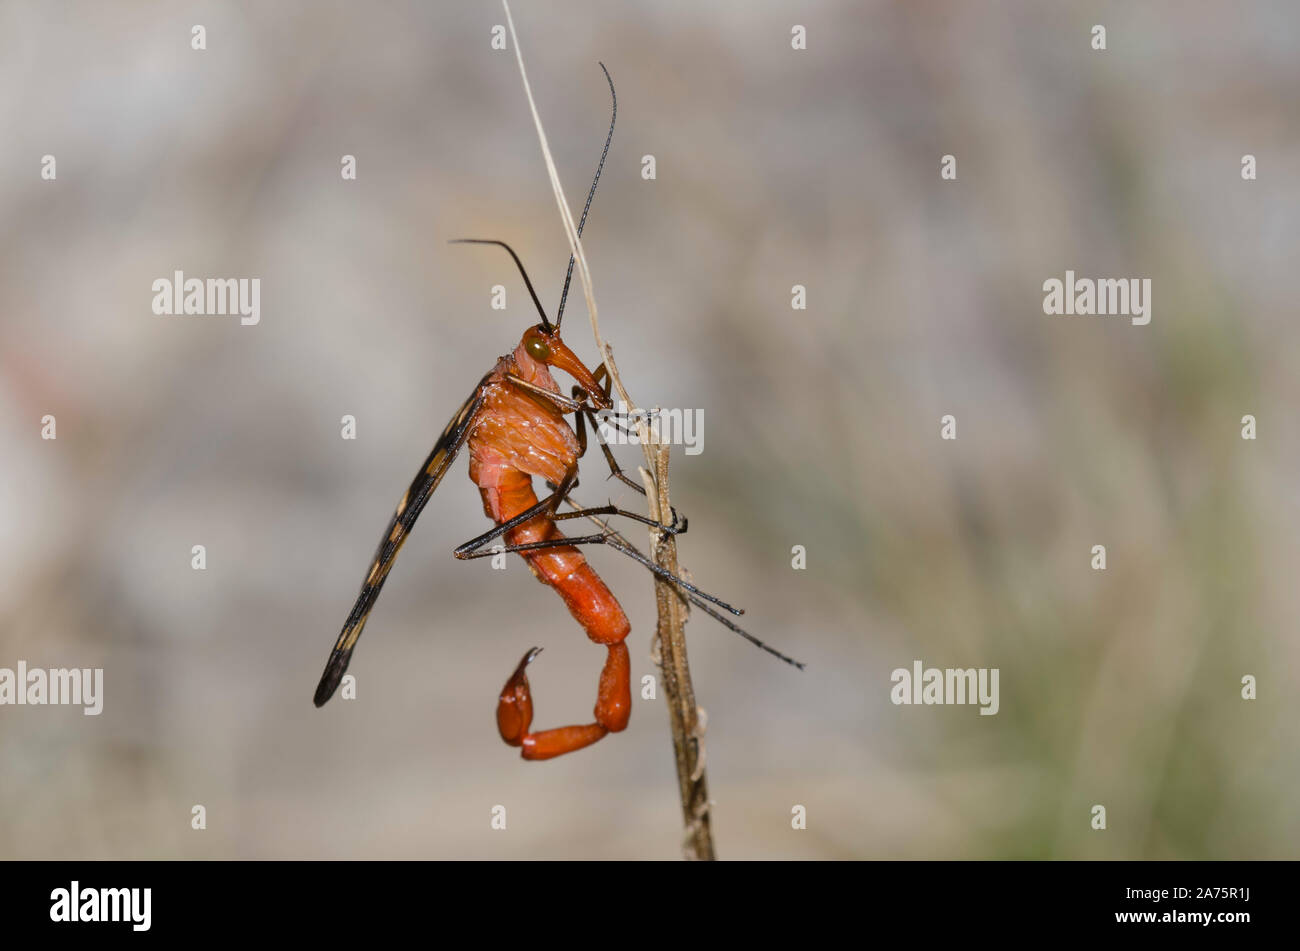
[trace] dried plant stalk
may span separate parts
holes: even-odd
[[[670,723],[686,831],[683,846],[685,856],[690,859],[711,860],[715,858],[712,836],[700,719],[689,668],[684,630],[688,607],[672,583],[656,578],[655,587],[658,621],[657,632],[663,688],[669,709]],[[668,472],[669,445],[654,442],[653,449],[655,467],[653,475],[642,469],[649,499],[653,500],[650,516],[664,523],[671,518]],[[658,533],[652,530],[653,554],[657,565],[680,577],[675,536],[658,539]]]
[[[684,630],[687,609],[674,585],[656,578],[657,636],[660,646],[663,691],[668,704],[686,833],[685,852],[688,858],[714,859],[714,852],[701,744],[699,738],[699,719],[686,654]],[[624,386],[610,349],[600,334],[597,311],[590,272],[574,220],[565,197],[529,83],[508,2],[503,0],[511,41],[557,205],[582,284],[592,332],[613,387],[626,407],[636,407]],[[636,426],[648,469],[647,494],[651,518],[666,523],[672,512],[668,492],[668,447],[653,439],[645,420],[638,416]],[[669,537],[661,542],[656,538],[653,553],[657,564],[676,575],[678,571],[675,538]]]

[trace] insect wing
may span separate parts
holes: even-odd
[[[462,447],[483,402],[487,380],[486,376],[447,426],[399,503],[379,545],[357,599],[335,644],[314,696],[314,704],[319,708],[332,696],[348,666],[352,652],[395,559],[420,513]]]

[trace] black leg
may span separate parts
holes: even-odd
[[[652,528],[658,529],[662,538],[685,533],[688,525],[684,519],[679,523],[675,520],[673,524],[667,525],[636,513],[619,508],[611,503],[604,506],[583,508],[577,506],[575,502],[566,496],[566,500],[576,507],[571,511],[556,514],[552,517],[555,521],[600,515],[618,515],[638,522]]]
[[[579,440],[580,456],[585,454],[587,444],[585,420],[590,422],[596,440],[605,458],[611,475],[644,496],[646,492],[644,487],[627,476],[618,464],[609,447],[600,436],[599,423],[589,405],[584,401],[588,395],[579,385],[572,388],[573,396],[583,402],[576,416],[576,429]],[[671,512],[673,526],[681,525],[674,534],[687,532],[688,519],[678,516],[674,506]],[[603,393],[608,398],[610,394],[612,381],[607,378],[603,387]],[[592,375],[599,381],[605,370],[602,363]]]
[[[590,407],[584,403],[576,417],[577,428],[580,444],[584,450],[586,444],[584,419],[590,422],[597,444],[600,448],[610,470],[610,475],[616,478],[640,494],[645,495],[645,488],[625,474],[617,462],[608,446],[600,436],[599,423]],[[581,389],[575,386],[575,390]]]
[[[575,504],[567,496],[578,485],[576,464],[566,476],[562,483],[548,496],[518,515],[457,547],[453,553],[458,560],[467,560],[495,553],[494,551],[472,554],[494,539],[519,526],[539,516],[545,515],[556,521],[598,515],[620,515],[659,530],[663,537],[679,534],[686,530],[686,523],[665,525],[638,514],[620,509],[612,504],[586,509],[575,506],[575,510],[563,513],[556,512],[560,501],[565,500]]]
[[[553,403],[565,413],[578,411],[582,404],[577,398],[570,398],[538,386],[512,374],[507,374],[507,380],[518,387],[543,398]]]
[[[476,551],[459,556],[463,560],[470,560],[494,556],[503,553],[517,553],[565,547],[604,543],[604,535],[589,535],[549,539],[530,543],[495,546],[491,549]]]
[[[457,557],[463,560],[486,557],[505,552],[525,552],[584,545],[602,544],[622,552],[640,563],[657,576],[676,585],[685,591],[718,605],[733,614],[742,615],[743,611],[699,589],[691,583],[667,571],[633,547],[611,533],[604,534],[558,538],[527,543],[498,546],[491,550],[468,552],[468,543],[457,550]],[[459,554],[464,549],[467,553]]]
[[[553,517],[560,502],[577,484],[577,466],[576,461],[566,474],[560,485],[548,496],[518,515],[457,547],[453,553],[457,559],[466,560],[476,556],[468,554],[475,551],[491,540],[520,525],[543,514]]]
[[[485,551],[480,551],[457,556],[466,559],[488,557],[499,553],[521,552],[599,544],[614,548],[639,562],[657,576],[671,583],[677,588],[680,596],[759,648],[800,669],[804,669],[804,664],[776,650],[738,626],[705,602],[711,602],[736,615],[743,614],[743,610],[736,608],[717,598],[702,591],[692,584],[660,567],[613,531],[602,534],[551,539],[518,545],[508,545]],[[575,512],[564,515],[573,516],[585,513]]]

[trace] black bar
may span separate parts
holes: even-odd
[[[809,929],[808,938],[828,928],[847,928],[869,947],[888,934],[911,935],[922,948],[938,937],[968,939],[982,947],[991,939],[1082,936],[1233,940],[1285,927],[1289,916],[1282,908],[1296,870],[1290,863],[1206,862],[863,862],[670,864],[662,863],[160,862],[10,862],[0,866],[7,879],[0,901],[6,937],[26,934],[56,937],[62,932],[93,940],[107,935],[221,938],[255,936],[272,928],[304,941],[410,935],[471,941],[494,939],[513,928],[525,942],[571,933],[597,942],[603,919],[625,937],[614,942],[650,940],[664,924],[686,914],[701,919],[691,930],[698,939],[715,927],[732,942],[747,933],[770,939],[775,924]],[[137,911],[135,922],[53,921],[68,909],[75,880],[83,909],[100,908],[102,891],[87,905],[88,889],[150,889],[148,930],[140,929],[144,892],[126,909]]]

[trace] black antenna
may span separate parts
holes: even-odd
[[[610,127],[594,179],[589,191],[581,218],[577,226],[577,236],[581,236],[600,176],[611,144],[617,112],[617,100],[613,82],[603,62],[599,64],[606,77],[610,89],[613,107]],[[575,262],[575,256],[571,253],[555,324],[557,332],[559,328],[566,303]]]
[[[464,243],[497,245],[507,250],[517,265],[529,292],[541,318],[542,325],[548,333],[552,331],[552,327],[544,311],[541,303],[519,257],[509,245],[502,241],[491,239],[452,239],[448,243]]]

